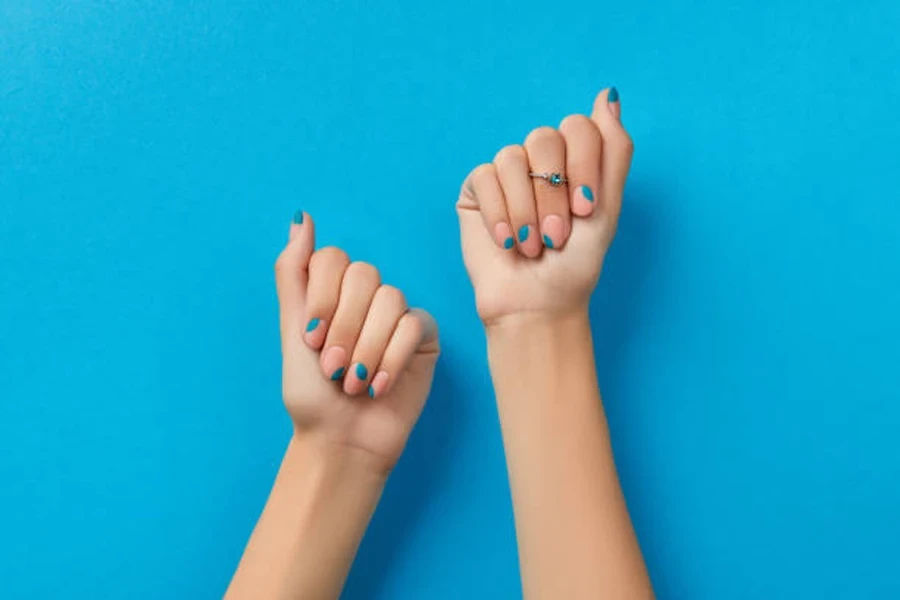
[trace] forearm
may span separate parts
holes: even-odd
[[[571,317],[548,320],[535,319],[492,326],[488,332],[489,358],[496,391],[511,484],[525,597],[531,599],[558,598],[648,598],[652,596],[649,580],[624,501],[615,468],[606,422],[597,384],[589,322],[586,311]]]
[[[314,440],[295,437],[290,442],[268,501],[253,533],[226,596],[230,600],[250,600],[285,599],[320,600],[338,598],[358,547],[383,489],[386,476],[367,461],[365,456],[350,450],[338,451],[318,443]]]

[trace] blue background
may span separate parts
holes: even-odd
[[[371,261],[442,324],[445,349],[432,398],[384,497],[348,582],[345,598],[514,598],[520,595],[511,507],[481,331],[460,257],[453,203],[466,171],[534,128],[588,109],[597,90],[615,83],[637,148],[620,229],[593,305],[599,368],[624,488],[660,598],[900,598],[900,393],[900,65],[900,4],[890,1],[598,2],[564,5],[528,1],[493,3],[126,2],[0,2],[0,574],[5,598],[214,598],[222,594],[263,503],[289,433],[280,398],[280,366],[272,265],[297,207],[317,217],[320,243],[343,245],[355,258]]]

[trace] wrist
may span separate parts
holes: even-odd
[[[485,323],[485,331],[489,344],[504,344],[539,343],[557,339],[565,339],[575,335],[582,336],[585,332],[590,333],[590,323],[587,304],[569,311],[563,312],[526,311],[503,316]]]
[[[295,463],[303,463],[309,471],[320,474],[323,480],[334,481],[346,479],[352,479],[369,486],[383,486],[393,466],[392,462],[367,450],[333,439],[324,432],[315,430],[295,430],[288,447],[287,453]]]

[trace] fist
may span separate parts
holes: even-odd
[[[572,115],[565,118],[557,129],[542,127],[531,132],[522,145],[509,145],[496,154],[493,162],[477,166],[464,182],[457,205],[464,260],[475,291],[478,312],[486,326],[520,314],[556,316],[575,310],[586,309],[591,294],[599,278],[605,254],[615,234],[625,181],[630,167],[634,144],[619,121],[620,105],[614,89],[602,91],[596,99],[591,117]]]
[[[388,471],[396,462],[428,396],[439,351],[437,328],[431,316],[419,309],[409,310],[403,293],[397,288],[382,284],[378,270],[370,264],[350,261],[346,253],[334,247],[314,251],[314,224],[310,217],[299,211],[290,230],[290,240],[276,262],[283,363],[283,397],[297,434],[315,436],[333,448],[368,452]]]

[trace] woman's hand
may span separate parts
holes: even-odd
[[[509,145],[498,152],[493,162],[476,167],[465,181],[457,204],[464,258],[475,292],[478,312],[486,327],[524,316],[553,318],[587,308],[588,300],[598,280],[606,252],[614,236],[633,149],[632,141],[620,122],[618,96],[613,89],[601,92],[595,100],[592,116],[568,115],[557,130],[545,126],[530,132],[523,145]],[[568,181],[556,186],[546,179],[533,177],[529,174],[561,174]]]
[[[276,278],[279,298],[283,361],[283,396],[298,437],[314,437],[332,449],[351,449],[366,452],[379,468],[389,471],[398,459],[428,395],[439,350],[436,324],[424,310],[408,310],[402,291],[382,283],[377,269],[367,263],[351,262],[344,251],[331,247],[315,251],[314,223],[310,217],[299,211],[290,230],[290,241],[276,262]]]

